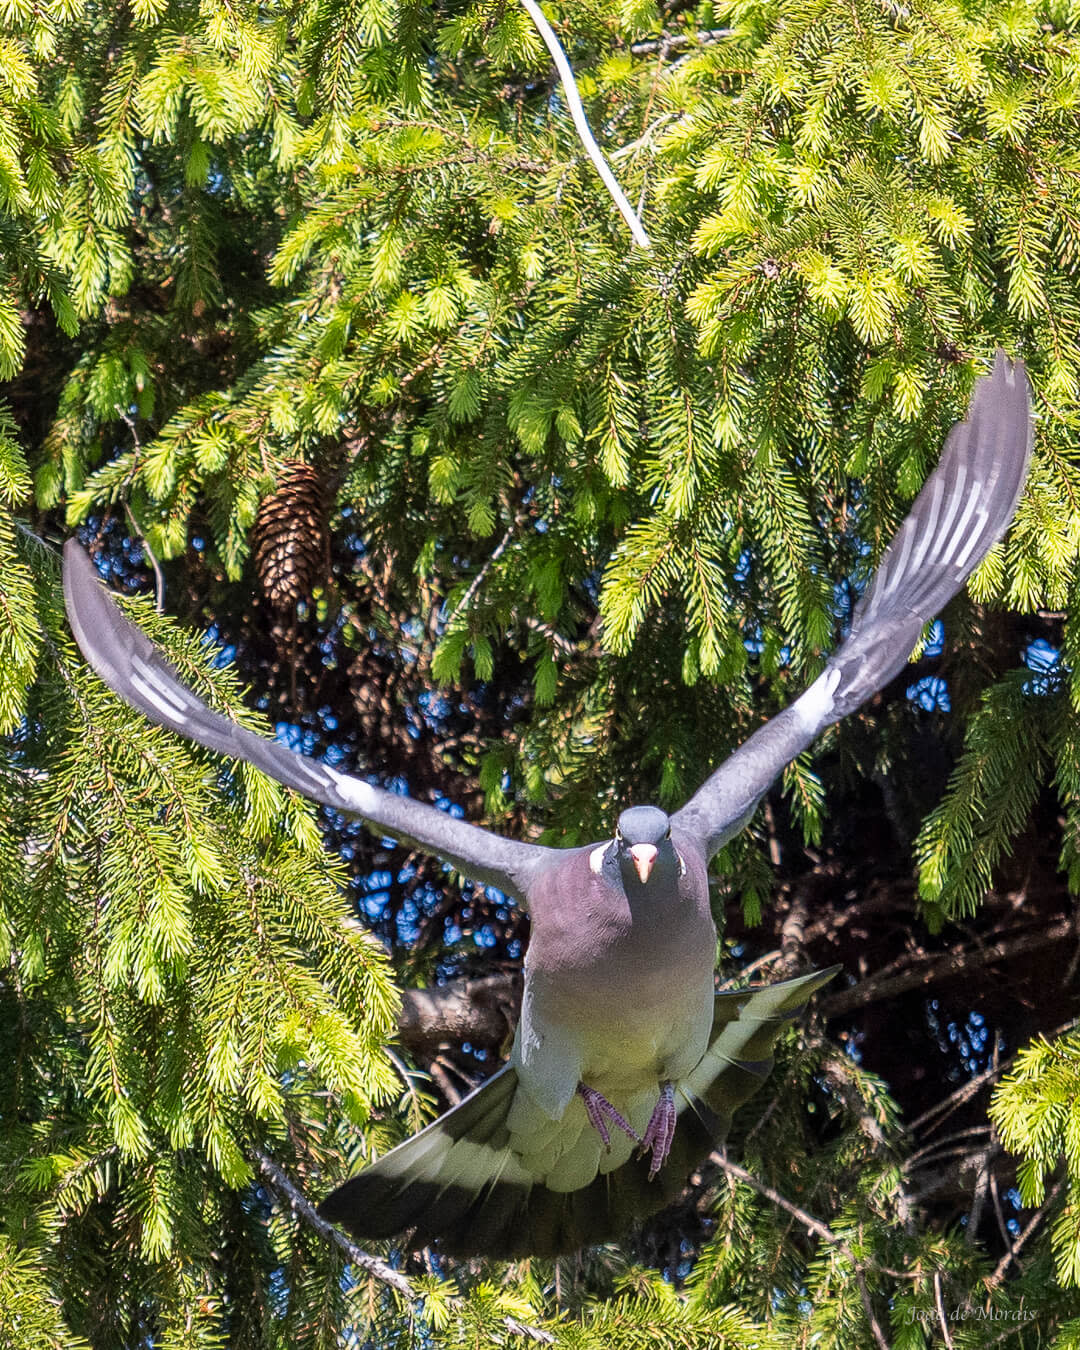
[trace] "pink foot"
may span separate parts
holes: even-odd
[[[632,1139],[644,1147],[644,1143],[639,1135],[617,1109],[597,1090],[579,1082],[577,1091],[583,1099],[589,1122],[600,1136],[606,1149],[610,1152],[610,1139],[606,1121],[610,1121],[613,1125],[624,1132]]]
[[[673,1085],[669,1080],[662,1084],[660,1097],[650,1119],[644,1138],[641,1142],[640,1156],[651,1150],[652,1156],[649,1173],[650,1181],[655,1178],[669,1154],[673,1140],[677,1118]]]

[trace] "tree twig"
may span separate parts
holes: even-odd
[[[737,982],[743,980],[762,967],[780,959],[782,952],[778,949],[774,949],[732,973],[732,975],[717,986],[717,992],[723,992],[733,988]]]
[[[255,1148],[253,1152],[259,1171],[272,1188],[286,1199],[292,1211],[312,1229],[343,1252],[351,1264],[367,1272],[408,1299],[415,1300],[417,1295],[409,1278],[379,1258],[361,1249],[339,1229],[320,1216],[315,1207],[292,1181],[276,1161],[262,1149]]]
[[[748,1185],[772,1203],[792,1216],[811,1233],[838,1249],[851,1264],[870,1329],[880,1350],[891,1350],[873,1308],[869,1290],[865,1280],[865,1269],[871,1268],[895,1278],[908,1279],[920,1278],[916,1273],[892,1270],[857,1258],[845,1239],[836,1234],[825,1224],[749,1172],[720,1153],[714,1152],[709,1159],[723,1171]]]
[[[390,1266],[384,1261],[360,1248],[338,1228],[321,1217],[314,1206],[272,1157],[257,1146],[252,1150],[259,1171],[274,1191],[285,1198],[293,1212],[305,1223],[340,1250],[351,1264],[365,1271],[412,1302],[418,1302],[421,1298],[408,1276]],[[508,1331],[541,1344],[553,1344],[555,1337],[544,1328],[522,1323],[511,1317],[505,1317],[504,1323]]]
[[[863,1266],[856,1264],[854,1271],[854,1275],[859,1291],[865,1314],[872,1333],[880,1350],[890,1350],[889,1344],[874,1311],[869,1289],[866,1282]]]
[[[647,40],[632,44],[629,49],[632,55],[647,55],[659,53],[663,59],[671,50],[697,45],[704,46],[735,36],[736,30],[731,28],[704,29],[691,34],[682,33],[670,34],[658,40]]]
[[[477,592],[493,566],[506,550],[518,528],[526,518],[527,514],[526,510],[519,510],[507,528],[502,538],[471,581],[464,594],[446,621],[448,629],[459,614],[464,615]]]
[[[744,1168],[717,1152],[712,1155],[710,1160],[726,1173],[750,1186],[765,1198],[792,1216],[809,1231],[842,1251],[854,1264],[858,1262],[845,1240],[830,1229],[827,1225],[796,1205],[776,1190],[760,1180]]]
[[[149,559],[155,576],[155,606],[157,614],[165,614],[165,583],[163,573],[155,554],[137,520],[128,502],[124,502],[125,510],[132,528],[138,536],[141,546]]]
[[[1048,1208],[1061,1192],[1065,1184],[1064,1178],[1057,1181],[1038,1209],[998,1263],[986,1282],[988,1288],[995,1288],[1001,1283],[1009,1266],[1046,1216]]]
[[[558,72],[569,111],[585,151],[627,224],[634,240],[641,248],[651,248],[651,242],[633,208],[620,187],[595,140],[585,115],[572,70],[556,35],[535,0],[521,0],[522,5],[534,23],[552,58]]]
[[[944,1342],[948,1350],[953,1350],[954,1343],[950,1334],[944,1303],[940,1270],[935,1270],[933,1278],[935,1305],[942,1330]]]
[[[967,948],[951,952],[896,975],[869,978],[852,987],[821,998],[819,1005],[824,1017],[831,1018],[909,990],[927,986],[939,980],[998,961],[1005,961],[1022,954],[1075,938],[1075,925],[1070,918],[1011,939],[1003,939],[986,945],[978,951]]]
[[[147,540],[145,533],[136,518],[129,502],[125,500],[124,505],[128,520],[133,530],[140,540],[141,545],[150,561],[155,575],[155,590],[156,612],[164,615],[165,589],[164,575],[154,552]],[[129,428],[137,455],[141,454],[142,447],[135,421],[127,410],[119,405],[115,405],[115,410],[120,418]]]

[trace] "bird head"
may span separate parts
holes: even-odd
[[[667,814],[657,808],[649,806],[639,806],[626,809],[619,816],[613,846],[614,854],[625,884],[631,884],[635,881],[644,886],[648,882],[655,869],[662,875],[668,874],[672,868],[681,873],[682,865],[671,839],[671,821]]]

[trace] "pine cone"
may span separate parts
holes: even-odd
[[[309,599],[315,587],[326,578],[329,568],[329,543],[326,500],[322,484],[315,470],[304,462],[295,462],[284,467],[275,492],[262,501],[253,531],[256,572],[265,595],[276,610],[284,612],[294,608],[299,601]]]

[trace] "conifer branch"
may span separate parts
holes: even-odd
[[[889,1350],[889,1345],[874,1311],[869,1290],[865,1280],[865,1269],[872,1268],[895,1278],[916,1279],[915,1275],[908,1272],[889,1270],[874,1263],[858,1259],[847,1242],[821,1221],[790,1201],[779,1192],[718,1152],[714,1152],[709,1159],[723,1171],[754,1189],[766,1199],[788,1213],[810,1232],[836,1248],[851,1264],[870,1329],[880,1350]]]
[[[749,1186],[771,1202],[791,1215],[810,1232],[842,1251],[855,1265],[859,1263],[843,1238],[837,1235],[823,1222],[791,1202],[779,1192],[719,1152],[715,1152],[709,1160],[724,1172]]]
[[[634,210],[611,171],[591,131],[580,99],[572,69],[553,30],[535,0],[520,0],[533,21],[550,53],[560,77],[570,114],[587,155],[598,173],[627,224],[636,244],[645,249],[651,248],[651,242]]]
[[[292,1181],[276,1161],[262,1149],[254,1148],[253,1152],[259,1171],[274,1191],[286,1199],[292,1211],[314,1231],[341,1250],[352,1265],[363,1270],[408,1299],[414,1300],[418,1297],[410,1279],[380,1259],[358,1247],[339,1229],[322,1218],[314,1206]]]

